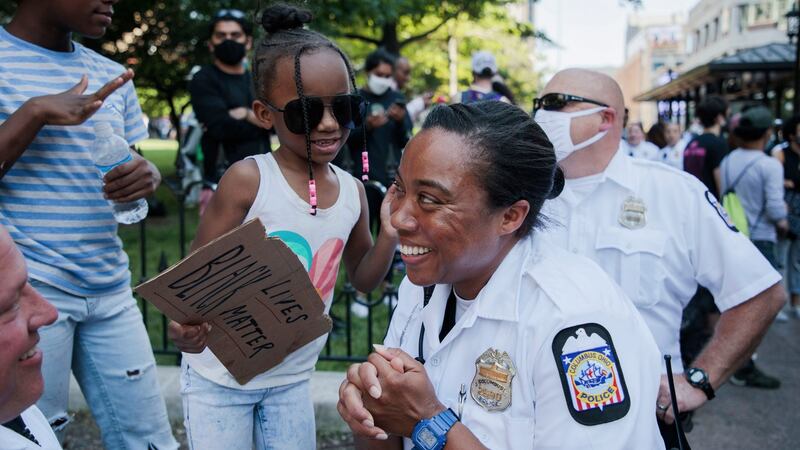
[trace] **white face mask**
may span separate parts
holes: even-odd
[[[368,81],[368,87],[370,91],[374,94],[379,96],[385,93],[389,88],[390,90],[393,80],[390,76],[389,78],[380,77],[374,74],[370,74]]]
[[[603,138],[608,132],[608,130],[599,132],[590,138],[578,144],[573,144],[571,136],[571,122],[572,118],[590,115],[606,109],[606,107],[597,107],[589,109],[573,112],[550,111],[541,109],[536,112],[534,119],[540,126],[546,134],[553,145],[555,150],[557,161],[561,161],[574,152],[590,145]]]

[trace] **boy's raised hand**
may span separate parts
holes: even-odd
[[[93,94],[84,94],[88,86],[88,76],[84,74],[76,85],[62,93],[31,98],[31,102],[35,104],[38,115],[45,125],[77,125],[83,123],[89,118],[101,107],[104,100],[117,89],[133,78],[134,74],[129,68],[119,76],[111,80]]]

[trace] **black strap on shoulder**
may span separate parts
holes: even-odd
[[[422,364],[426,363],[425,362],[423,348],[423,346],[425,331],[424,323],[422,323],[418,340],[418,355],[415,359]],[[423,288],[424,295],[423,300],[423,308],[427,306],[433,294],[436,285],[430,285]]]
[[[454,293],[454,289],[451,290],[446,306],[441,329],[440,331],[439,338],[440,342],[442,342],[455,325],[456,319],[456,298]]]

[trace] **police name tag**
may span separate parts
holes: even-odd
[[[501,411],[506,409],[511,403],[512,398],[511,383],[516,371],[514,364],[507,352],[501,352],[489,347],[476,361],[476,372],[471,384],[471,397],[483,408],[488,411]]]
[[[571,415],[579,423],[586,425],[596,425],[617,420],[625,416],[630,408],[630,401],[619,359],[617,355],[609,332],[601,325],[594,323],[588,323],[561,330],[555,337],[552,344],[552,349],[561,380],[566,402]]]
[[[629,197],[623,202],[618,220],[620,224],[629,229],[638,229],[643,228],[646,224],[646,211],[647,209],[642,199],[634,197]]]

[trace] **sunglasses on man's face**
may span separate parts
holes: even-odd
[[[583,102],[590,103],[605,107],[610,105],[595,100],[589,99],[579,96],[569,94],[557,93],[550,93],[538,98],[534,99],[533,108],[533,112],[534,114],[540,109],[551,111],[559,111],[565,107],[568,103],[575,102]]]
[[[333,115],[340,126],[351,130],[362,125],[366,109],[366,102],[362,96],[354,94],[345,94],[332,97],[330,104],[326,105],[320,97],[304,97],[307,105],[308,130],[312,130],[318,126],[323,119],[325,108],[330,108]],[[306,134],[306,125],[304,119],[302,99],[295,99],[288,102],[283,109],[276,107],[268,101],[263,101],[272,109],[282,113],[287,129],[291,132],[297,134]]]

